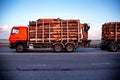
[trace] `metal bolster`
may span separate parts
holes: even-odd
[[[42,28],[42,41],[44,44],[44,21],[43,19]]]
[[[68,25],[68,19],[67,21],[67,42],[69,42],[69,36]]]
[[[80,36],[80,42],[82,42],[83,36],[82,32],[82,28],[80,28],[80,34],[81,38]]]
[[[81,39],[85,38],[84,37],[84,26],[81,31],[82,34]]]
[[[115,23],[115,41],[117,41],[117,23]]]
[[[49,42],[51,42],[51,38],[50,40],[51,37],[50,30],[50,21],[49,23]]]
[[[36,44],[37,42],[37,28],[38,24],[37,26],[37,20],[36,23]]]
[[[61,42],[63,42],[63,31],[62,20],[61,23]]]
[[[78,20],[78,43],[80,40],[80,33],[79,35],[80,29],[80,25],[79,27],[80,23]]]

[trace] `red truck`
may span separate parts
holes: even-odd
[[[89,45],[90,41],[89,39],[88,41],[88,31],[90,27],[88,24],[82,24],[81,25],[80,20],[63,20],[59,18],[56,19],[42,18],[35,21],[30,21],[28,26],[13,26],[13,27],[10,34],[9,40],[10,44],[10,48],[15,49],[16,49],[17,52],[23,52],[27,50],[28,49],[40,49],[53,48],[55,52],[60,52],[65,49],[66,51],[71,52],[73,51],[80,46],[84,47]]]

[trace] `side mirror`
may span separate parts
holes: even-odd
[[[90,28],[90,24],[89,26],[86,22],[85,25],[84,31],[87,32]]]

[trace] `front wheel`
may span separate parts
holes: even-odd
[[[24,52],[25,50],[24,45],[22,44],[18,44],[16,47],[16,51],[19,52]]]

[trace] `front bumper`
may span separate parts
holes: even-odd
[[[10,43],[9,46],[9,48],[14,49],[16,48],[16,44],[14,43]]]

